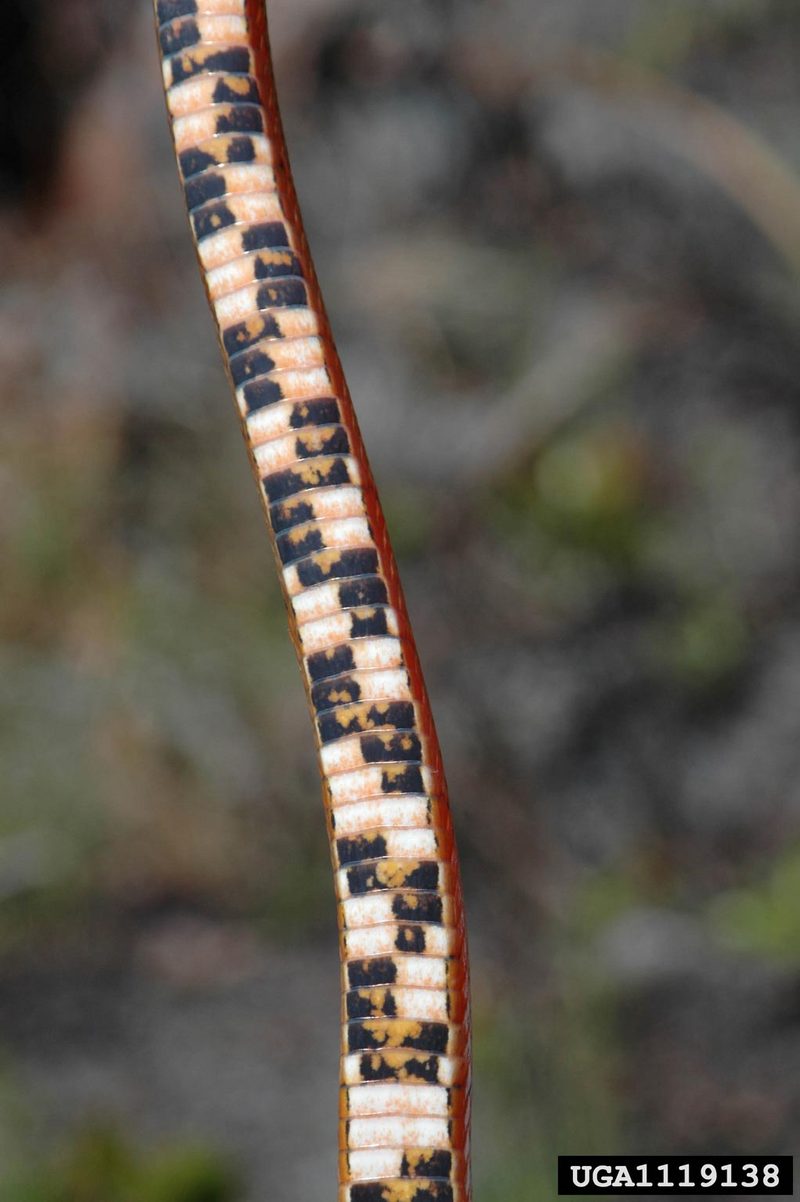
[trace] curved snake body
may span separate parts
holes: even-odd
[[[469,1202],[469,1031],[466,947],[458,867],[439,748],[384,520],[307,247],[285,149],[268,46],[263,0],[156,0],[158,33],[171,128],[197,253],[268,523],[314,722],[338,904],[343,993],[340,1104],[340,1202]]]

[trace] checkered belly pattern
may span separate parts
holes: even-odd
[[[469,1202],[469,1044],[466,951],[458,867],[438,745],[385,525],[310,259],[287,161],[274,87],[262,0],[155,0],[168,110],[191,228],[273,542],[315,727],[338,904],[343,983],[339,1202]]]

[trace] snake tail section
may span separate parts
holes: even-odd
[[[167,105],[191,229],[272,540],[315,729],[338,904],[343,992],[339,1143],[339,1202],[469,1202],[469,1088],[470,1054],[467,962],[461,887],[439,747],[383,516],[306,243],[281,129],[262,0],[157,0],[155,7]]]

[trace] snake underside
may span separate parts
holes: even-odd
[[[263,0],[156,0],[157,21],[169,117],[198,257],[265,510],[314,722],[338,901],[343,999],[340,1104],[340,1202],[469,1202],[469,1035],[466,952],[459,876],[439,749],[384,521],[308,252],[285,150],[268,47]]]

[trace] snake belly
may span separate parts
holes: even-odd
[[[167,108],[196,249],[276,555],[292,636],[299,656],[315,731],[337,896],[343,993],[339,1144],[339,1202],[469,1202],[469,1019],[467,957],[459,872],[438,743],[383,516],[309,254],[286,154],[269,51],[263,0],[155,0]]]

